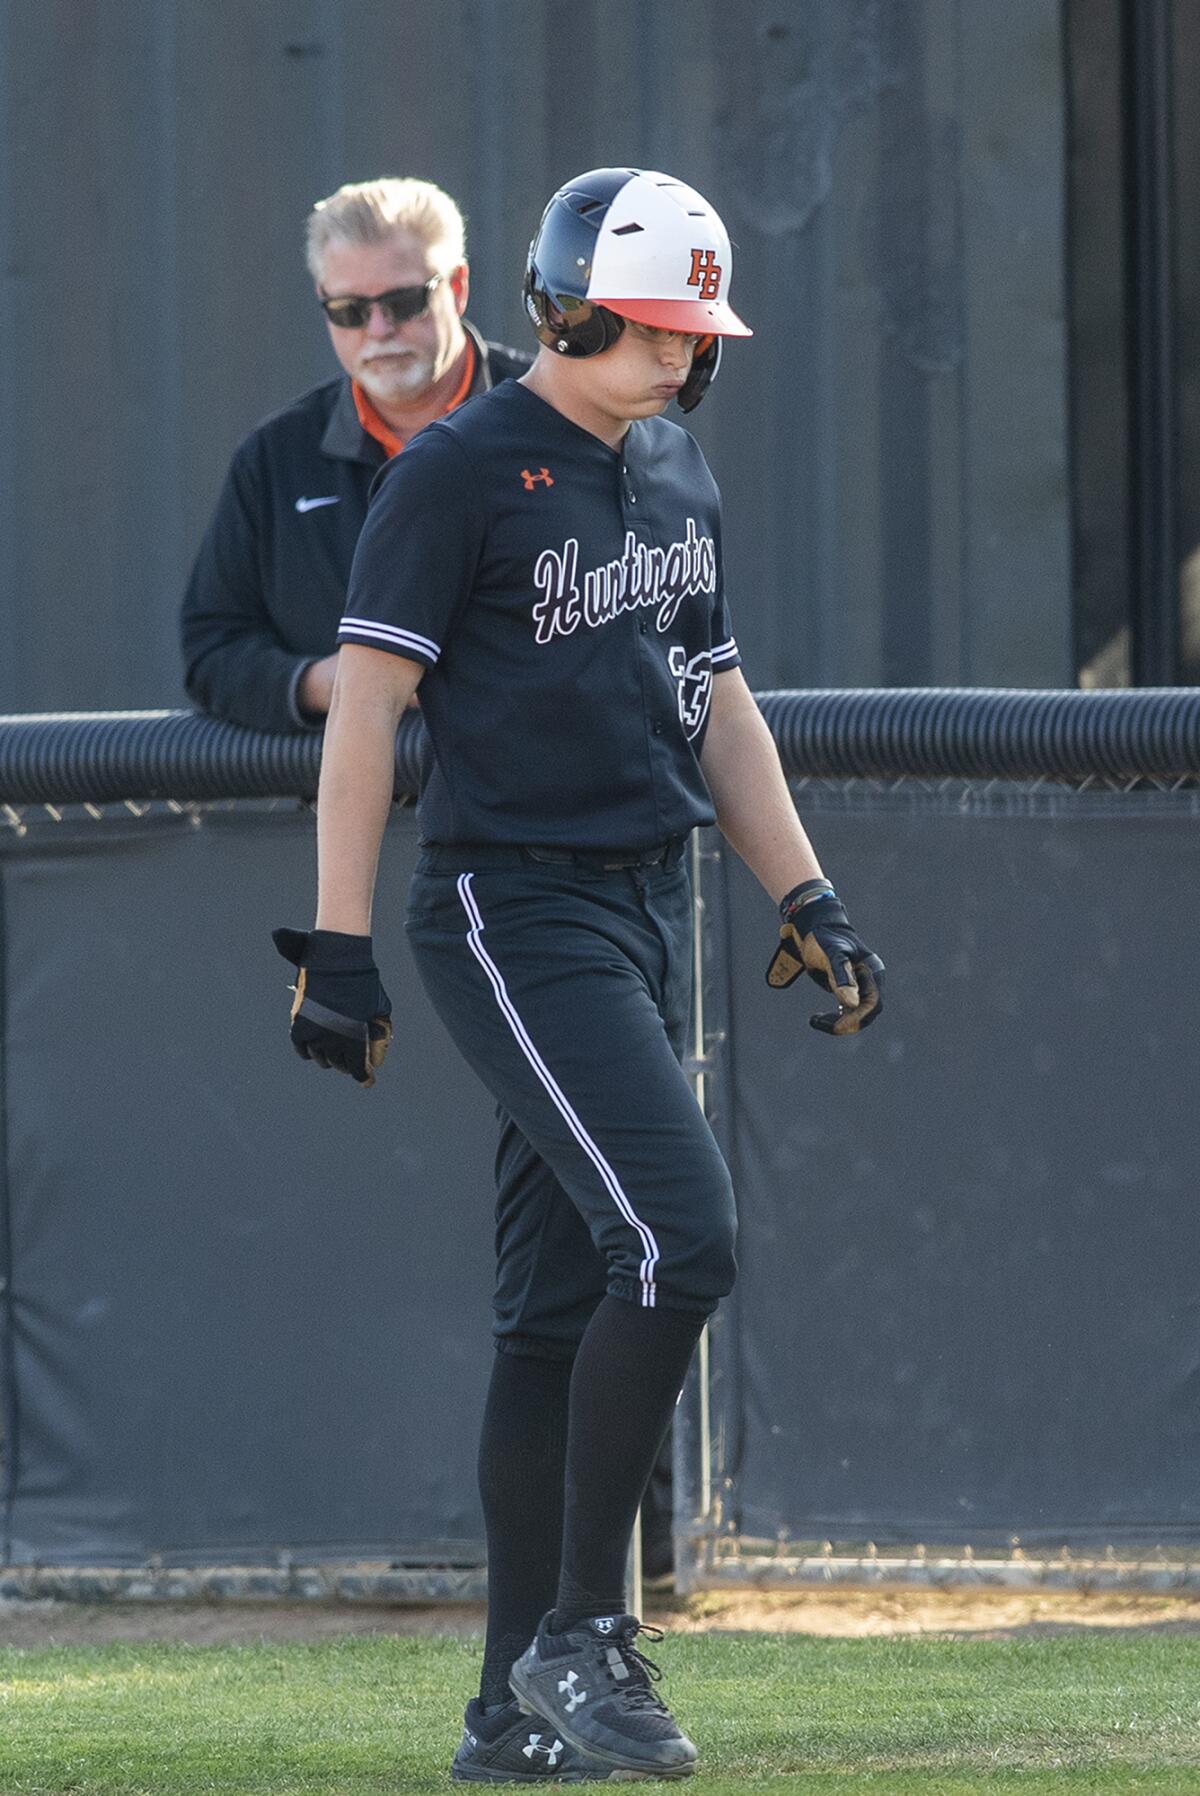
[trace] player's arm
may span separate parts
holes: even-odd
[[[711,708],[700,764],[713,801],[720,830],[776,903],[800,883],[822,876],[822,868],[795,809],[771,734],[739,668],[714,674]]]
[[[804,970],[838,998],[839,1014],[813,1018],[814,1025],[831,1034],[853,1034],[873,1020],[881,1007],[882,963],[853,932],[837,894],[826,877],[794,806],[773,738],[739,669],[714,674],[711,710],[700,762],[722,832],[781,910],[781,940],[767,975],[772,986],[787,986]]]
[[[421,664],[390,653],[348,643],[339,652],[338,666],[324,742],[317,808],[318,862],[318,899],[316,929],[363,936],[370,935],[374,888],[382,839],[393,797],[395,740],[399,718],[413,696],[425,670]]]
[[[390,1006],[375,967],[370,931],[372,903],[380,850],[393,792],[396,725],[414,695],[425,668],[436,665],[457,611],[472,589],[484,531],[484,512],[473,470],[454,439],[435,422],[379,473],[356,549],[344,615],[339,626],[337,668],[325,738],[318,802],[319,888],[317,926],[311,931],[275,931],[276,946],[298,969],[290,1039],[302,1057],[350,1074],[368,1085],[388,1046]]]
[[[322,717],[328,714],[331,705],[340,651],[335,650],[332,654],[309,663],[300,673],[295,686],[296,704],[301,713],[311,717]],[[415,692],[409,701],[409,708],[420,708]]]
[[[290,1038],[303,1058],[349,1074],[364,1086],[371,1086],[391,1040],[390,1005],[374,963],[371,927],[373,897],[381,844],[393,795],[395,738],[398,721],[423,675],[423,666],[409,659],[351,643],[341,650],[325,738],[318,796],[318,907],[313,931],[275,930],[274,939],[279,952],[297,968]]]

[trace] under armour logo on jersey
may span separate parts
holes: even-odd
[[[691,253],[691,269],[686,285],[699,288],[701,299],[710,300],[718,297],[722,267],[716,262],[715,252],[711,247],[703,250],[692,248]]]
[[[558,1690],[560,1694],[565,1694],[567,1699],[565,1706],[567,1714],[572,1713],[588,1699],[586,1690],[577,1688],[578,1677],[576,1671],[572,1670],[567,1673],[565,1680],[558,1680]]]
[[[550,1744],[543,1744],[541,1733],[530,1733],[527,1744],[521,1750],[531,1762],[539,1752],[545,1756],[548,1769],[555,1767],[564,1749],[563,1742],[556,1737]]]
[[[699,732],[706,718],[711,698],[712,682],[711,654],[707,651],[702,651],[689,659],[683,646],[675,645],[669,650],[668,665],[677,682],[679,716],[688,740],[692,740]]]
[[[526,491],[532,492],[537,484],[541,482],[547,487],[553,486],[554,482],[549,470],[544,466],[536,473],[532,473],[527,469],[521,470],[521,476]]]

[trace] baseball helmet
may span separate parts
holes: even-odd
[[[699,337],[689,375],[677,398],[685,413],[697,406],[720,367],[721,337],[753,334],[728,304],[732,257],[728,235],[718,214],[696,190],[662,173],[628,168],[602,168],[581,175],[560,188],[549,201],[529,251],[524,287],[525,304],[540,342],[566,356],[590,358],[615,344],[627,320]]]

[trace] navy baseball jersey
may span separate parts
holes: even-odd
[[[616,451],[511,379],[423,430],[380,475],[356,552],[339,640],[392,652],[426,665],[419,694],[434,753],[418,807],[422,837],[436,843],[486,842],[581,848],[643,848],[686,834],[715,815],[699,764],[715,674],[739,665],[723,591],[719,493],[698,446],[688,432],[659,417],[633,423]]]

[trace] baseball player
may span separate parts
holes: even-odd
[[[625,1559],[640,1497],[703,1326],[734,1281],[734,1203],[729,1174],[681,1067],[690,995],[691,898],[682,856],[692,829],[715,821],[782,910],[781,938],[768,977],[783,986],[807,970],[837,1001],[819,1028],[850,1035],[878,1015],[883,967],[855,933],[797,818],[774,745],[743,677],[723,590],[719,495],[694,438],[661,415],[672,400],[690,412],[716,375],[723,338],[751,335],[729,304],[731,251],[722,221],[697,191],[662,174],[621,167],[581,174],[552,197],[529,252],[524,300],[541,346],[532,368],[426,428],[380,477],[355,558],[319,792],[319,909],[314,931],[277,930],[277,947],[298,969],[290,1034],[299,1054],[370,1085],[388,1047],[390,1006],[371,955],[371,910],[379,846],[391,802],[396,721],[418,685],[433,752],[419,807],[422,848],[405,919],[417,967],[440,1018],[499,1104],[495,1354],[478,1460],[488,1548],[489,1616],[480,1696],[469,1704],[453,1776],[474,1781],[611,1779],[688,1774],[698,1755],[657,1693],[658,1671],[639,1649],[640,1620],[624,1612]]]

